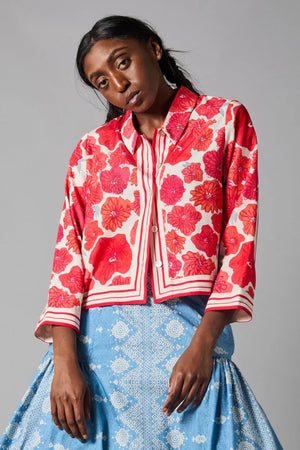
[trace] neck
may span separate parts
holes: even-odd
[[[177,89],[171,88],[165,81],[162,86],[157,95],[157,100],[153,106],[145,113],[133,113],[133,119],[135,128],[142,134],[144,134],[151,141],[155,129],[161,127],[170,108],[172,102],[176,94]]]

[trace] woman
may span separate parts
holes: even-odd
[[[111,16],[100,20],[81,40],[77,55],[77,67],[82,80],[107,100],[109,107],[106,123],[82,137],[71,156],[65,184],[65,199],[58,232],[47,304],[37,324],[34,335],[50,345],[30,387],[1,440],[2,448],[49,448],[61,443],[61,448],[119,448],[142,449],[184,448],[227,449],[278,449],[282,448],[266,416],[240,372],[231,360],[234,345],[230,322],[251,320],[255,283],[255,259],[258,188],[257,173],[257,149],[255,132],[246,108],[236,100],[200,95],[164,47],[160,38],[147,24],[129,17]]]

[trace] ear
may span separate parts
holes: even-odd
[[[150,51],[157,61],[158,61],[161,59],[162,55],[162,49],[158,42],[157,42],[153,36],[151,36],[148,41],[148,44]]]

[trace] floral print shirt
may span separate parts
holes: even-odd
[[[65,197],[59,224],[47,302],[34,331],[35,336],[45,342],[53,342],[52,325],[57,324],[72,327],[79,333],[81,309],[118,304],[147,303],[147,271],[150,270],[154,302],[158,303],[174,297],[200,294],[209,296],[205,310],[235,309],[234,321],[251,321],[255,284],[255,264],[258,196],[257,143],[253,124],[246,109],[239,101],[204,95],[197,95],[181,85],[178,90],[161,128],[155,130],[152,143],[135,129],[131,110],[82,136],[71,156],[65,181]]]

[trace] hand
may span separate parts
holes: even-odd
[[[54,422],[59,429],[64,428],[67,433],[72,437],[76,437],[82,442],[89,437],[84,417],[90,420],[90,395],[88,385],[80,368],[77,363],[67,363],[55,368],[54,376],[52,381],[50,397],[51,405],[51,413]]]
[[[204,348],[192,341],[190,344],[177,361],[173,368],[169,383],[169,387],[168,396],[163,406],[162,410],[169,416],[179,404],[183,401],[183,402],[177,410],[177,412],[182,412],[191,402],[193,399],[193,407],[198,405],[202,401],[208,386],[211,376],[213,363],[212,352],[206,348]]]

